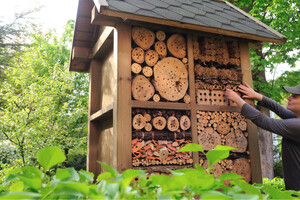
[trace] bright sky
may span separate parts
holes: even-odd
[[[4,23],[11,22],[16,12],[20,12],[35,8],[42,6],[42,9],[33,16],[36,20],[36,21],[42,25],[43,29],[47,30],[55,28],[59,32],[63,30],[64,26],[70,18],[75,20],[77,11],[78,0],[0,0],[1,4],[0,9],[0,20],[4,22]]]

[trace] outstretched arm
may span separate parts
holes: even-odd
[[[296,117],[294,113],[291,111],[285,108],[276,102],[254,91],[246,82],[245,85],[240,85],[239,88],[239,92],[243,93],[242,98],[244,98],[258,100],[260,105],[269,109],[276,113],[278,116],[284,119],[292,118]]]

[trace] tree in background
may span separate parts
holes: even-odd
[[[2,140],[6,140],[17,149],[20,156],[20,164],[24,165],[33,164],[35,161],[34,156],[37,150],[49,146],[58,145],[65,150],[66,155],[85,153],[86,148],[88,97],[88,79],[86,74],[78,73],[72,73],[68,70],[70,51],[70,47],[74,25],[74,21],[69,21],[61,38],[49,33],[43,34],[37,33],[32,35],[30,39],[32,42],[29,46],[25,46],[23,51],[16,53],[13,58],[9,61],[9,68],[4,68],[5,78],[2,83],[0,90],[1,98],[3,102],[3,106],[0,110],[0,136]]]
[[[0,18],[0,82],[3,78],[3,71],[6,66],[7,68],[9,64],[9,60],[14,57],[14,54],[23,50],[23,47],[27,46],[29,42],[28,40],[26,41],[32,29],[33,30],[35,26],[35,25],[30,22],[30,17],[31,15],[39,10],[39,8],[33,8],[35,9],[25,11],[20,13],[16,13],[14,19],[9,23],[4,23]]]
[[[283,85],[294,86],[300,84],[300,70],[290,71],[286,71],[277,78],[274,75],[272,80],[266,80],[266,70],[275,73],[278,69],[278,65],[284,63],[288,65],[292,69],[296,67],[296,62],[299,62],[300,42],[299,38],[300,34],[300,23],[299,19],[300,7],[300,1],[296,0],[229,0],[232,3],[288,38],[285,44],[265,43],[262,47],[250,50],[250,55],[253,74],[253,82],[256,90],[270,97],[276,101],[284,105],[289,94],[284,91],[281,87]],[[274,160],[274,175],[282,177],[282,168],[280,160],[281,150],[281,137],[276,135],[272,139],[277,141],[273,144]],[[266,141],[271,141],[266,138],[266,134],[261,133],[260,141],[267,146]]]
[[[300,22],[299,18],[300,8],[300,1],[296,0],[231,0],[229,1],[259,20],[285,36],[288,38],[286,43],[284,44],[265,43],[262,47],[256,49],[252,49],[251,54],[251,60],[252,64],[254,85],[259,92],[262,92],[276,101],[281,102],[286,96],[281,89],[277,90],[282,82],[275,79],[267,82],[265,74],[266,70],[270,70],[271,72],[275,72],[279,64],[286,63],[290,68],[294,68],[300,57],[300,42],[299,38],[300,34]],[[286,77],[291,80],[288,85],[294,86],[300,83],[300,77],[292,74],[300,72],[296,71],[288,74],[286,73],[282,75],[282,79]]]

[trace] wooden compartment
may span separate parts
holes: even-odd
[[[177,33],[166,32],[162,30],[150,30],[149,28],[141,27],[133,27],[131,30],[132,36],[132,49],[131,56],[132,62],[131,66],[132,70],[132,94],[133,100],[142,101],[167,102],[181,102],[190,103],[188,87],[188,74],[187,57],[186,59],[187,52],[186,35]]]
[[[193,162],[192,153],[176,152],[176,151],[192,141],[191,125],[190,116],[190,111],[180,110],[143,109],[137,108],[132,110],[132,164],[134,168],[145,169],[149,172],[166,172],[171,165],[173,169],[187,167],[192,167]]]

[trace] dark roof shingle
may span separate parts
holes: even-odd
[[[157,18],[165,20],[171,20],[189,24],[222,29],[242,33],[277,39],[283,39],[283,36],[268,29],[263,25],[247,15],[233,6],[221,1],[209,0],[106,0],[109,6],[105,9],[145,16]]]

